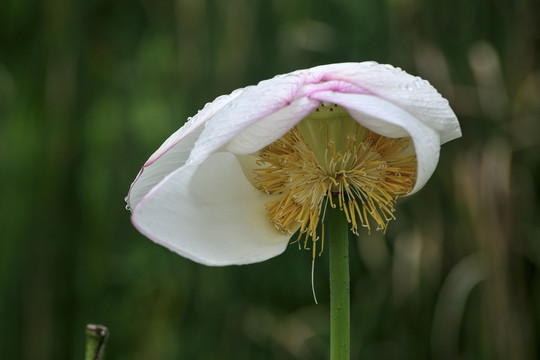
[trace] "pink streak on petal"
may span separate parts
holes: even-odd
[[[306,83],[300,90],[297,94],[296,98],[307,97],[313,94],[322,91],[334,91],[342,93],[370,94],[370,91],[366,89],[355,84],[349,82],[345,80],[331,80],[327,81],[314,83]]]
[[[208,156],[219,149],[238,134],[257,122],[290,105],[296,98],[299,90],[304,82],[305,73],[292,73],[261,82],[256,86],[249,87],[237,98],[225,106],[208,121],[187,162],[201,162]]]
[[[207,103],[196,115],[191,118],[178,130],[169,137],[150,157],[145,163],[130,186],[126,200],[129,209],[133,209],[143,196],[138,193],[147,191],[155,185],[169,172],[184,165],[193,145],[200,134],[202,126],[218,111],[241,94],[245,89],[238,89],[227,95],[220,96],[211,103]],[[181,151],[177,151],[173,158],[174,163],[169,159],[161,160],[172,156],[163,156],[180,146],[182,147]],[[146,175],[150,172],[144,170],[151,168],[155,170],[150,170],[151,175]],[[160,178],[155,173],[162,174]],[[134,197],[134,190],[138,188]],[[191,148],[185,149],[186,145]],[[144,184],[140,186],[142,180]]]
[[[244,155],[251,154],[261,149],[281,137],[299,122],[317,108],[320,102],[316,100],[305,97],[293,101],[290,105],[283,108],[260,120],[247,128],[230,140],[227,145],[226,149],[236,154],[240,154]]]
[[[442,143],[461,137],[461,131],[457,118],[447,102],[429,82],[416,76],[411,75],[399,68],[390,65],[371,62],[362,63],[347,63],[326,65],[311,69],[306,81],[323,79],[327,81],[338,79],[345,79],[350,83],[365,89],[367,93],[378,96],[402,108],[439,133]]]

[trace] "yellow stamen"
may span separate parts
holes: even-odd
[[[326,206],[336,207],[331,197],[337,196],[337,204],[344,213],[353,233],[357,233],[359,225],[371,229],[370,219],[377,224],[377,230],[386,230],[388,222],[396,217],[392,214],[397,197],[405,195],[411,191],[416,181],[416,158],[414,154],[406,155],[405,151],[409,149],[409,138],[390,138],[376,134],[360,125],[340,106],[321,106],[278,140],[260,150],[258,164],[260,168],[255,169],[256,176],[254,185],[261,191],[270,194],[281,195],[278,199],[267,203],[267,216],[281,232],[292,232],[299,227],[300,236],[297,241],[304,237],[304,248],[308,249],[308,241],[311,240],[313,254],[316,254],[317,231],[318,223],[324,219]],[[322,251],[324,239],[322,237],[320,253]]]

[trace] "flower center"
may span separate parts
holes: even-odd
[[[308,239],[312,240],[314,253],[317,239],[317,225],[324,219],[326,206],[338,206],[343,212],[351,226],[353,233],[357,234],[359,224],[371,230],[370,221],[374,221],[379,229],[385,230],[389,221],[396,218],[393,214],[397,197],[405,195],[411,191],[414,186],[416,178],[416,156],[410,149],[410,138],[390,138],[379,135],[359,124],[340,106],[322,103],[319,107],[278,140],[260,150],[254,186],[259,190],[268,194],[277,195],[277,199],[266,203],[268,217],[280,231],[292,233],[299,227],[300,234],[304,236],[304,247],[308,248]]]

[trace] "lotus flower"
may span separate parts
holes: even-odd
[[[207,105],[162,144],[146,163],[131,186],[127,199],[135,227],[148,238],[193,261],[214,266],[260,262],[281,254],[296,231],[303,246],[322,249],[318,230],[328,206],[339,207],[355,233],[361,227],[384,229],[393,217],[397,197],[413,194],[423,187],[438,164],[440,145],[461,136],[460,126],[447,101],[425,80],[410,75],[398,68],[371,62],[324,65],[279,76],[219,97]]]

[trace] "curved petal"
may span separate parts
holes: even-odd
[[[131,209],[135,208],[141,199],[149,192],[151,188],[157,184],[167,175],[173,171],[184,165],[196,141],[203,130],[203,126],[217,111],[240,95],[244,89],[239,89],[234,91],[229,95],[220,96],[211,103],[209,103],[193,117],[188,120],[181,128],[174,133],[154,152],[143,166],[130,188],[127,198],[128,205]]]
[[[437,132],[418,120],[406,111],[395,105],[385,100],[375,96],[358,94],[344,94],[333,92],[319,92],[311,96],[317,100],[335,103],[344,107],[354,119],[366,127],[382,135],[390,137],[398,137],[409,136],[412,138],[417,159],[417,179],[414,187],[410,194],[414,193],[422,188],[433,173],[438,162],[440,149],[440,139]]]
[[[399,68],[388,65],[382,65],[375,62],[363,62],[361,63],[343,63],[320,66],[310,69],[306,79],[306,83],[328,82],[338,80],[342,80],[353,84],[363,89],[367,92],[385,99],[404,109],[426,125],[438,133],[442,144],[461,136],[461,130],[456,117],[448,103],[427,80],[409,74]]]
[[[147,165],[143,166],[134,182],[132,184],[127,197],[128,206],[133,210],[137,205],[149,191],[169,174],[180,167],[183,166],[203,128],[200,125],[182,138],[173,146],[163,153],[155,160]]]
[[[268,196],[256,190],[244,176],[238,160],[232,153],[214,153],[198,166],[193,164],[182,167],[166,178],[147,195],[133,211],[132,221],[139,231],[157,243],[191,260],[207,265],[218,266],[259,262],[281,254],[287,246],[290,236],[280,233],[266,217],[265,202],[269,200]]]
[[[291,105],[304,80],[304,75],[291,73],[261,82],[256,86],[247,87],[240,96],[216,113],[214,117],[208,121],[187,162],[201,162],[208,156],[219,149],[237,135],[257,122]]]
[[[292,102],[289,106],[277,111],[252,125],[234,137],[227,145],[227,150],[236,154],[244,155],[253,153],[283,136],[288,131],[304,118],[317,108],[319,101],[304,97]]]

